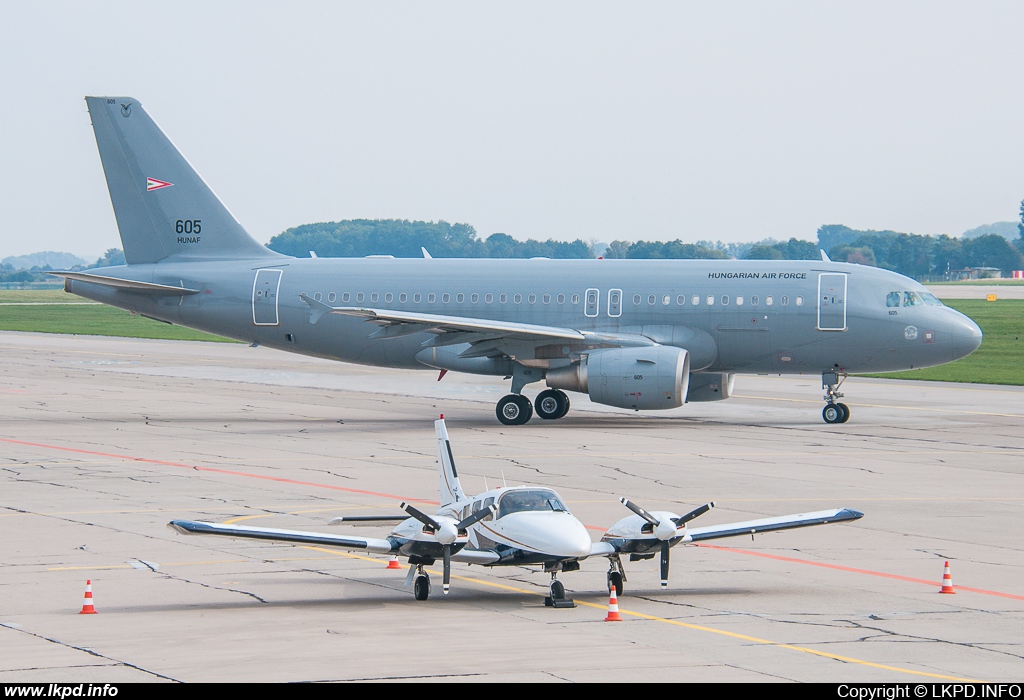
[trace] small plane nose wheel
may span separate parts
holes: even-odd
[[[827,403],[822,412],[823,420],[829,424],[845,423],[850,419],[850,409],[846,404],[836,401],[845,395],[838,390],[848,375],[844,373],[834,372],[823,372],[822,377],[822,388],[827,389],[823,399]]]
[[[557,572],[553,571],[551,581],[549,585],[549,595],[544,601],[546,606],[558,608],[572,608],[576,607],[575,602],[571,599],[566,598],[564,585],[556,577]]]

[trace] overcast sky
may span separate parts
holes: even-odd
[[[6,96],[0,115],[0,257],[54,249],[94,259],[107,248],[121,247],[83,95],[131,96],[140,101],[253,236],[262,243],[291,225],[352,218],[397,218],[470,223],[483,236],[502,231],[520,239],[751,241],[768,237],[813,239],[822,223],[951,236],[985,223],[1016,220],[1024,189],[1024,2],[875,2],[626,3],[580,2],[35,2],[0,1],[0,82]]]

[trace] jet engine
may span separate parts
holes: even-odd
[[[593,351],[579,362],[563,367],[549,369],[546,374],[547,385],[552,388],[587,393],[593,402],[624,408],[639,410],[653,410],[679,407],[686,401],[690,376],[688,350],[667,346],[614,349]]]

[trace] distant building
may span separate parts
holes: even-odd
[[[1002,277],[1001,269],[994,267],[966,267],[961,270],[952,270],[946,273],[948,279],[953,281],[998,278]]]

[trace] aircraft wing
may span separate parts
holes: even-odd
[[[657,344],[652,340],[641,335],[629,334],[597,333],[562,327],[512,322],[489,319],[362,307],[332,307],[301,293],[300,298],[310,306],[310,322],[315,324],[327,314],[337,314],[361,318],[382,327],[370,337],[383,338],[393,338],[420,332],[430,332],[440,334],[463,334],[455,342],[479,342],[484,340],[509,339],[528,341],[563,341],[621,346],[649,346]],[[452,344],[447,342],[441,342],[437,345]]]
[[[183,534],[199,534],[218,535],[237,538],[248,538],[288,542],[296,544],[308,544],[332,546],[381,554],[387,554],[397,551],[402,542],[378,538],[368,538],[269,528],[265,528],[183,520],[173,520],[167,525],[172,529]]]
[[[688,528],[687,533],[693,542],[697,542],[720,538],[797,528],[839,522],[856,520],[863,517],[863,513],[848,508],[840,508],[801,514],[788,515],[702,527]]]

